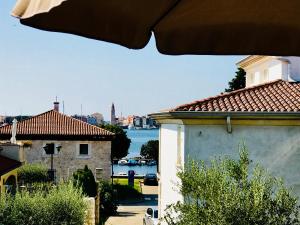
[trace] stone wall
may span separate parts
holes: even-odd
[[[101,178],[108,180],[111,174],[111,163],[110,159],[111,149],[111,141],[43,141],[32,141],[32,146],[25,148],[25,156],[26,162],[31,163],[44,163],[50,168],[51,163],[51,159],[50,155],[46,155],[43,146],[48,143],[53,143],[57,146],[60,144],[61,148],[60,152],[54,155],[54,168],[57,172],[57,179],[68,179],[78,169],[83,169],[86,164],[91,169],[96,177],[96,168],[101,169]],[[90,153],[89,156],[80,156],[78,153],[80,144],[89,144],[89,149]]]
[[[85,221],[84,225],[93,225],[97,224],[95,222],[95,199],[93,198],[85,198],[84,200],[87,205],[87,208]]]

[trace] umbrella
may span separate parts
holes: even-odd
[[[86,37],[118,44],[133,49],[140,49],[146,46],[153,32],[156,40],[157,48],[161,53],[171,55],[192,54],[237,55],[255,54],[262,55],[291,55],[300,56],[300,0],[294,0],[172,0],[39,0],[18,0],[12,14],[20,19],[22,24],[45,30],[70,33]]]

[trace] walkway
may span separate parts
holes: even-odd
[[[106,221],[105,225],[142,225],[143,223],[143,219],[146,209],[150,206],[157,206],[158,202],[157,201],[157,193],[158,187],[156,186],[143,186],[142,189],[142,193],[143,191],[145,201],[140,203],[133,204],[121,205],[118,208],[118,212],[116,216],[111,217]]]

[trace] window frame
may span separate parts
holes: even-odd
[[[81,142],[77,144],[76,149],[76,157],[79,158],[91,158],[91,150],[92,152],[91,144],[86,142]],[[88,147],[88,154],[80,154],[80,146],[82,145],[87,145]]]

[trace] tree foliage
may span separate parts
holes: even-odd
[[[147,159],[153,159],[157,161],[158,163],[159,149],[159,141],[157,140],[151,140],[144,144],[143,144],[141,148],[140,155],[146,158]]]
[[[238,68],[238,72],[237,70],[235,77],[228,83],[229,87],[228,89],[225,89],[225,92],[229,92],[237,90],[244,88],[245,88],[246,84],[246,73],[243,68]]]
[[[113,160],[113,158],[120,159],[127,156],[128,154],[128,150],[130,146],[131,140],[127,137],[127,133],[120,127],[115,125],[102,125],[101,128],[105,129],[114,133],[115,133],[115,137],[112,142],[112,151],[111,156]]]
[[[81,169],[77,170],[73,175],[74,180],[73,181],[75,186],[82,188],[82,192],[87,196],[91,197],[95,197],[97,194],[97,184],[95,180],[94,176],[91,170],[86,165],[83,170]]]
[[[80,190],[76,188],[71,184],[62,184],[58,186],[52,186],[46,191],[40,189],[33,192],[25,191],[19,192],[14,196],[5,194],[1,194],[0,199],[0,225],[72,225],[84,225],[85,213],[87,206],[84,201],[83,196]]]
[[[108,217],[112,215],[116,214],[118,206],[112,184],[106,181],[100,181],[99,185],[100,199],[100,216],[103,218]]]
[[[164,219],[168,224],[177,225],[299,225],[299,206],[296,199],[284,185],[282,181],[269,175],[266,171],[257,164],[250,174],[249,167],[250,162],[247,150],[243,147],[240,153],[240,158],[238,161],[228,158],[212,160],[209,167],[203,162],[198,163],[193,161],[186,165],[185,170],[178,173],[179,178],[181,179],[180,191],[183,196],[184,202],[178,202],[168,207]]]

